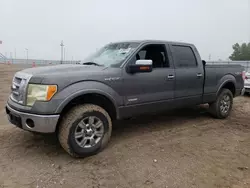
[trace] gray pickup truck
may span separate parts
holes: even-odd
[[[29,131],[43,133],[56,133],[63,148],[71,155],[75,157],[83,157],[95,154],[102,150],[107,144],[111,136],[113,121],[149,113],[153,113],[172,109],[198,105],[206,103],[210,105],[210,113],[217,118],[226,118],[230,113],[233,103],[233,98],[239,95],[244,87],[243,76],[243,67],[239,65],[209,65],[202,61],[196,48],[193,44],[150,40],[152,41],[127,41],[108,44],[77,65],[61,65],[41,67],[26,69],[16,73],[13,79],[10,96],[7,102],[6,111],[9,121],[19,128]]]

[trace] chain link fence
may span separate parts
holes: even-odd
[[[16,59],[4,58],[0,58],[0,63],[5,64],[21,64],[38,65],[46,65],[61,64],[61,61],[59,60],[47,60],[31,59]],[[62,64],[75,64],[81,62],[79,61],[75,61],[71,60],[73,61],[63,61]]]

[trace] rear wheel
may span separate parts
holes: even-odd
[[[91,104],[86,104],[84,105],[76,106],[66,114],[61,123],[59,129],[58,135],[60,144],[71,156],[78,157],[84,157],[88,156],[93,155],[99,152],[107,145],[109,140],[111,136],[112,128],[112,124],[111,119],[108,113],[104,109],[99,106]]]
[[[218,96],[217,97],[216,101],[214,103],[210,104],[209,110],[212,115],[216,118],[223,119],[229,116],[230,113],[232,109],[233,103],[233,95],[231,91],[227,89],[222,89],[222,90]]]

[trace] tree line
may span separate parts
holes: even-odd
[[[233,52],[229,58],[230,60],[239,61],[244,61],[248,60],[249,62],[250,58],[250,43],[244,43],[240,45],[241,44],[237,43],[232,46],[233,50]]]

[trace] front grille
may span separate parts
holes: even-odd
[[[27,87],[28,82],[31,77],[31,75],[25,73],[19,72],[14,76],[11,89],[11,99],[16,102],[21,104],[25,104],[25,99]]]
[[[17,84],[20,84],[22,80],[22,78],[14,77],[14,78],[13,82]]]
[[[13,80],[12,87],[12,99],[17,102],[23,104],[23,95],[22,91],[23,83],[26,81],[24,80],[23,79],[16,76],[15,76]]]

